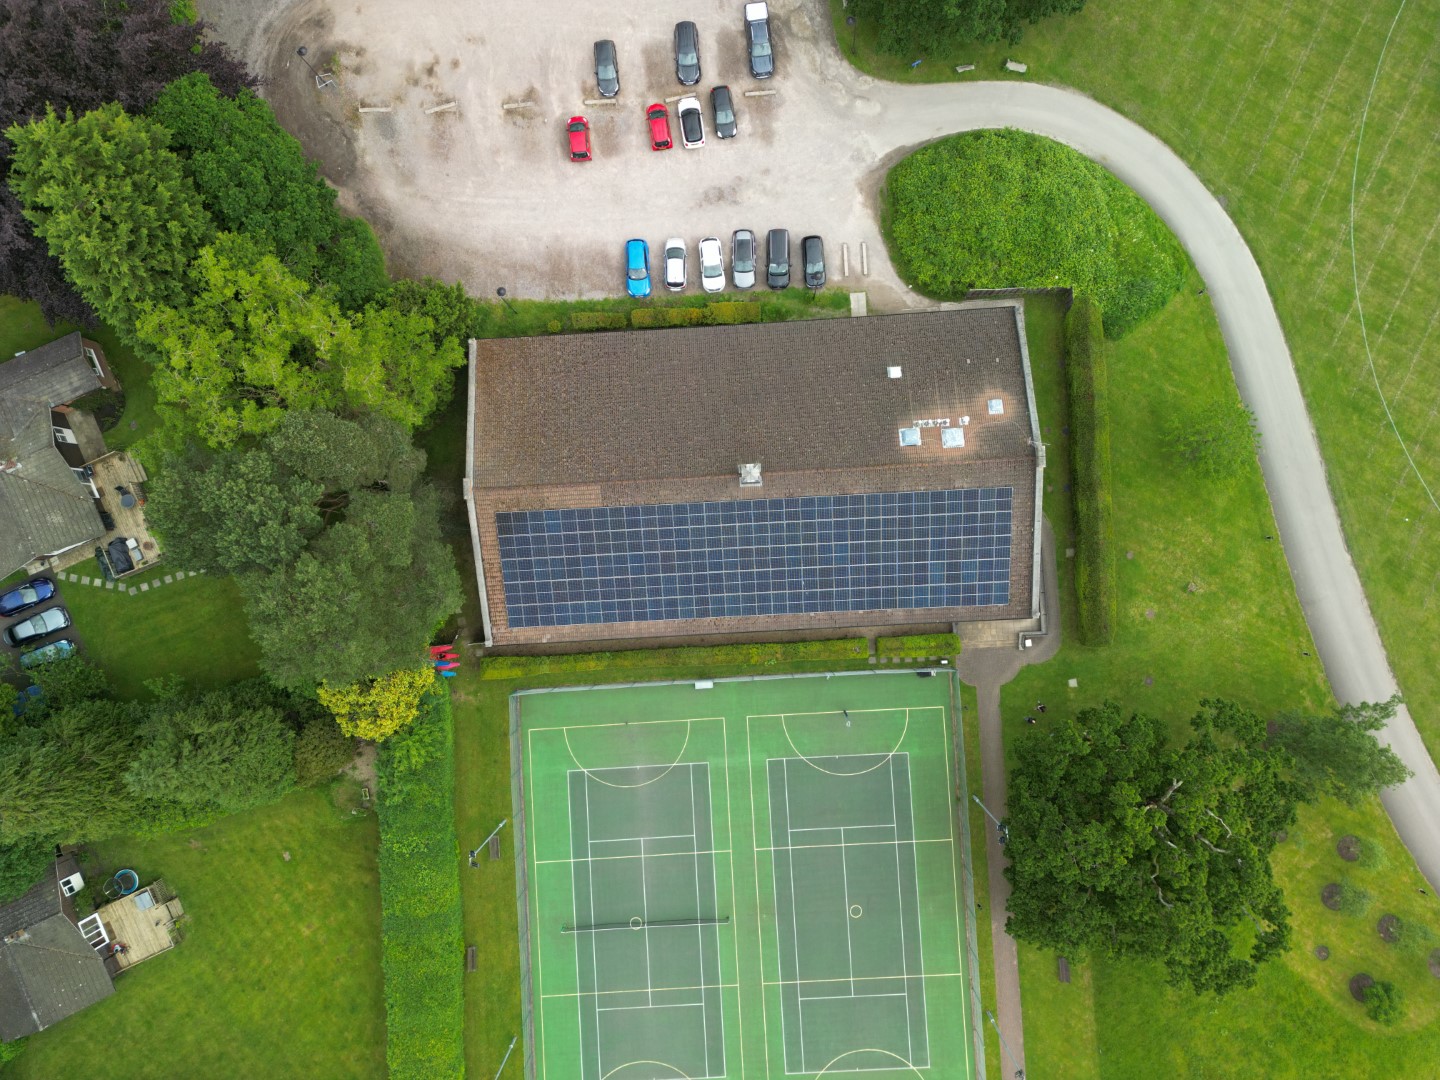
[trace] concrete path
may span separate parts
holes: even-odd
[[[1014,678],[1024,664],[1045,662],[1054,656],[1060,645],[1057,571],[1054,534],[1047,519],[1042,530],[1042,591],[1049,636],[1037,639],[1034,646],[1022,654],[1017,647],[963,648],[956,667],[963,681],[976,688],[983,779],[981,797],[990,812],[1003,821],[1007,812],[1006,768],[1000,705],[1000,688]],[[996,980],[996,1022],[1002,1038],[1006,1066],[1000,1075],[1009,1077],[1024,1069],[1024,1034],[1016,942],[1006,933],[1007,907],[1011,887],[1003,872],[1008,863],[994,824],[987,817],[986,838],[989,913]]]

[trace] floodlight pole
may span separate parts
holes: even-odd
[[[1025,1072],[1023,1068],[1019,1067],[1014,1056],[1004,1038],[993,1013],[987,1010],[985,1015],[996,1031],[1003,1050],[1010,1063],[1017,1066],[1014,1073],[1015,1080],[1025,1080]]]
[[[508,292],[505,287],[501,286],[496,289],[496,294],[501,300],[512,314],[516,314],[515,310],[506,297]]]
[[[502,821],[476,848],[470,851],[468,857],[469,865],[473,868],[478,868],[475,858],[504,827],[508,822],[508,818]]]
[[[308,48],[302,45],[297,48],[296,53],[311,71],[316,78],[318,83],[319,78],[319,74],[311,63],[307,60]]]
[[[972,799],[982,810],[990,820],[994,823],[998,830],[1003,828],[1003,824],[985,805],[978,796],[972,793]]]
[[[495,1080],[499,1080],[500,1075],[504,1070],[513,1051],[514,1046],[518,1040],[518,1036],[514,1036],[512,1041],[498,1070],[495,1076]]]

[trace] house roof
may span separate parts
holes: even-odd
[[[65,912],[58,886],[59,877],[72,872],[73,860],[67,865],[58,864],[39,882],[18,899],[0,908],[0,1040],[8,1041],[37,1032],[113,993],[113,984],[102,960]]]
[[[729,633],[1030,616],[1038,451],[1020,304],[1004,302],[949,311],[782,323],[476,341],[473,364],[472,506],[490,624],[498,644]],[[497,514],[594,508],[988,488],[1013,491],[1009,602],[984,609],[942,607],[814,612],[689,619],[537,626],[510,625]],[[762,485],[741,488],[739,465],[760,462]],[[901,428],[918,428],[918,445],[901,445]]]
[[[101,383],[84,354],[81,334],[77,332],[0,364],[0,578],[7,575],[37,556],[59,551],[101,535],[104,531],[89,491],[76,477],[55,446],[50,410],[100,388]]]

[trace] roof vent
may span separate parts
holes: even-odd
[[[758,487],[762,485],[761,468],[761,463],[747,463],[739,465],[740,486],[745,487]]]
[[[941,430],[942,441],[943,448],[960,448],[965,445],[964,432],[963,427],[949,427]]]
[[[1004,404],[1003,399],[997,398],[993,398],[988,400],[988,411],[989,415],[1003,415],[1004,411]]]
[[[886,370],[888,379],[901,379],[903,374],[901,365],[889,365]]]
[[[921,429],[917,426],[913,426],[899,429],[899,442],[902,447],[915,447],[921,445]]]

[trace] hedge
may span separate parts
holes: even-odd
[[[757,322],[762,318],[761,304],[757,301],[723,301],[708,304],[705,309],[705,322],[709,325],[728,325]]]
[[[702,307],[646,307],[633,309],[630,314],[631,325],[636,328],[691,326],[702,324],[706,313]]]
[[[876,645],[877,656],[893,658],[914,658],[949,657],[961,653],[961,643],[958,636],[952,633],[893,637],[878,637]]]
[[[1076,533],[1075,587],[1078,601],[1081,643],[1088,645],[1105,645],[1113,639],[1117,608],[1115,559],[1112,526],[1112,493],[1110,458],[1110,423],[1107,394],[1108,381],[1101,312],[1089,297],[1077,296],[1065,320],[1066,367],[1068,376],[1072,479]]]
[[[1105,334],[1118,339],[1157,312],[1184,286],[1189,261],[1172,234],[1143,200],[1103,167],[1056,141],[1013,130],[987,130],[952,136],[915,151],[890,170],[884,188],[883,224],[890,255],[902,278],[925,294],[944,300],[961,300],[973,289],[1064,287],[1093,297],[1102,309]]]
[[[858,660],[868,656],[868,643],[863,637],[812,641],[724,645],[707,647],[684,647],[542,656],[492,656],[481,660],[481,677],[488,679],[510,679],[543,674],[663,667],[748,666],[767,666],[782,662],[812,660]]]
[[[622,311],[576,311],[569,316],[569,325],[571,329],[582,330],[626,329],[629,325],[629,315]]]
[[[463,936],[459,874],[459,848],[454,827],[454,764],[453,725],[448,690],[439,686],[428,695],[414,724],[381,745],[377,759],[380,881],[382,910],[382,963],[386,1006],[387,1060],[389,1080],[439,1080],[463,1077]]]

